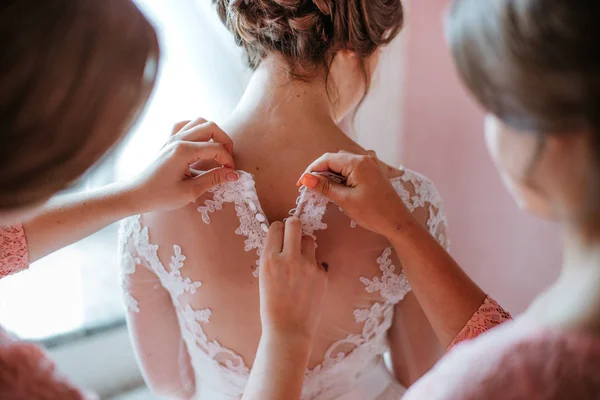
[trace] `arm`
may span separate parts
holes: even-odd
[[[390,240],[402,264],[408,280],[419,303],[444,347],[449,346],[484,302],[486,295],[468,276],[446,251],[414,217],[398,197],[386,174],[386,168],[373,156],[360,156],[347,153],[339,153],[325,155],[310,165],[300,182],[306,186],[321,193],[339,205],[352,219],[365,228],[385,236]],[[346,185],[339,185],[323,176],[311,174],[324,171],[333,171],[343,175],[346,179]]]
[[[444,349],[413,291],[411,291],[406,297],[395,306],[393,323],[388,332],[392,365],[394,374],[403,385],[407,387],[411,385],[427,372],[440,358],[444,354]],[[413,175],[419,182],[412,182],[412,188],[408,181],[402,185],[402,190],[408,190],[411,199],[419,199],[418,206],[414,208],[412,214],[424,227],[428,227],[430,234],[434,237],[448,250],[449,246],[447,236],[447,222],[443,213],[441,199],[432,183],[419,176]],[[421,191],[425,188],[426,194],[417,192],[417,184]]]
[[[15,273],[27,268],[29,264],[29,258],[25,236],[22,225],[18,224],[12,226],[0,227],[0,279],[11,274]]]
[[[38,215],[23,225],[27,237],[29,257],[29,262],[34,262],[59,249],[76,242],[117,221],[140,211],[140,204],[136,198],[136,193],[123,183],[116,183],[102,188],[75,194],[61,196],[47,203]]]
[[[444,349],[430,323],[418,302],[414,293],[410,291],[404,299],[394,307],[394,319],[388,333],[393,374],[405,387],[409,387],[431,369],[444,353]]]
[[[310,355],[311,344],[309,340],[295,335],[280,335],[266,332],[261,337],[257,353],[248,384],[241,400],[283,400],[300,399],[304,378]]]
[[[394,228],[388,235],[389,239],[400,258],[405,272],[418,301],[444,347],[449,346],[484,302],[486,295],[468,276],[438,242],[417,222],[409,220],[399,224],[393,224]]]
[[[140,231],[139,220],[132,219],[123,222],[120,237],[121,266],[123,273],[123,286],[125,301],[127,308],[127,321],[133,346],[146,383],[155,394],[169,398],[188,399],[194,395],[195,385],[193,370],[187,350],[182,338],[176,313],[169,293],[163,287],[158,277],[149,267],[145,259],[138,252],[134,241]]]
[[[314,240],[309,237],[302,237],[302,226],[300,220],[292,217],[286,220],[285,226],[279,222],[273,223],[269,231],[261,258],[259,282],[261,321],[263,331],[254,365],[242,400],[289,400],[300,399],[313,338],[320,319],[320,309],[327,284],[327,274],[316,262]]]
[[[395,305],[393,322],[388,332],[392,365],[395,377],[406,387],[410,386],[428,371],[440,358],[444,354],[444,349],[414,293],[410,291],[404,299]],[[431,235],[437,239],[445,248],[449,248],[447,229],[447,222],[443,212],[441,199],[433,184],[425,178],[411,172],[406,172],[402,181],[396,180],[394,185],[400,196],[405,192],[410,193],[409,201],[413,208],[412,215],[422,226],[427,227]]]
[[[214,124],[199,119],[193,122],[186,121],[176,125],[173,134],[156,159],[144,172],[131,181],[117,183],[87,192],[62,196],[49,202],[36,216],[24,224],[29,254],[29,262],[33,262],[59,249],[82,239],[110,224],[130,215],[139,214],[153,210],[164,210],[180,208],[194,201],[210,188],[225,181],[237,179],[232,156],[232,143],[230,138]],[[199,176],[192,177],[189,166],[200,160],[214,160],[226,167],[214,169]]]

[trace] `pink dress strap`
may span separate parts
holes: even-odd
[[[448,347],[448,351],[461,342],[472,339],[489,330],[512,318],[509,312],[505,310],[494,300],[487,296],[484,301],[465,326]]]
[[[29,258],[26,239],[24,230],[22,224],[17,224],[10,226],[0,227],[0,278],[13,274],[29,267]]]

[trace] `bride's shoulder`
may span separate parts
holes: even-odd
[[[387,174],[397,192],[409,203],[414,207],[423,207],[424,203],[428,203],[436,207],[442,208],[442,202],[441,197],[433,181],[423,174],[401,166],[397,168],[385,164]]]

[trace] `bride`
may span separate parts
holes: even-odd
[[[441,347],[411,291],[399,261],[385,239],[356,226],[341,210],[314,193],[296,187],[297,179],[310,162],[326,152],[344,150],[355,153],[367,153],[338,128],[339,121],[352,114],[367,92],[382,47],[389,43],[401,29],[403,18],[401,0],[214,0],[219,15],[247,54],[249,64],[255,71],[237,108],[220,126],[232,137],[239,179],[220,186],[187,207],[174,211],[145,214],[125,220],[121,228],[120,248],[130,332],[146,382],[157,395],[202,399],[238,399],[243,394],[261,335],[258,284],[258,261],[270,222],[296,216],[305,234],[316,239],[318,261],[328,272],[328,288],[305,379],[303,399],[397,399],[407,387],[429,369],[441,354]],[[447,245],[445,220],[440,199],[432,182],[410,170],[388,168],[389,178],[408,207],[442,244]],[[216,166],[204,163],[193,168],[208,170]],[[389,352],[391,361],[387,367],[383,356]]]

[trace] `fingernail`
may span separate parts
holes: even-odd
[[[319,181],[319,179],[315,176],[311,174],[305,174],[301,179],[301,183],[305,186],[309,188],[314,188],[318,185]]]
[[[226,175],[226,179],[229,181],[237,181],[239,178],[239,174],[236,172],[231,172]]]

